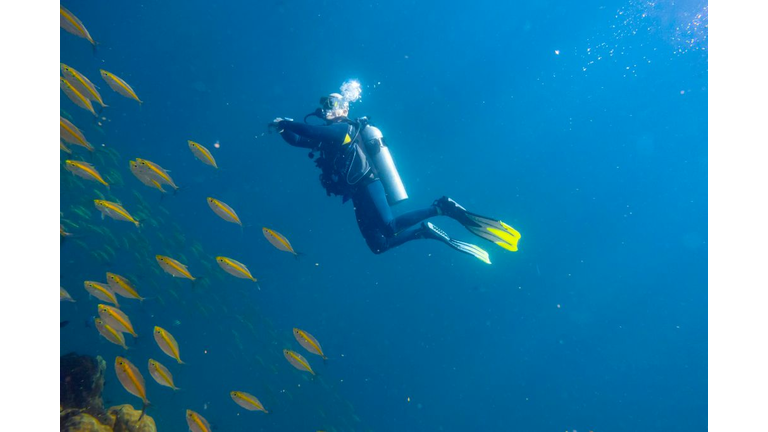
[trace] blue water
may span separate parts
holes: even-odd
[[[394,431],[518,430],[523,431],[687,431],[707,428],[707,2],[695,0],[660,5],[645,1],[521,2],[204,2],[199,1],[91,2],[73,0],[62,4],[80,18],[99,45],[95,56],[88,42],[61,31],[61,59],[97,84],[106,103],[100,132],[91,115],[62,96],[61,105],[92,144],[117,151],[114,162],[102,148],[93,157],[75,147],[73,157],[92,162],[104,175],[123,178],[110,188],[76,179],[62,168],[61,212],[74,236],[61,243],[61,284],[78,302],[61,304],[61,351],[103,356],[107,363],[106,406],[142,402],[120,386],[113,369],[114,356],[125,355],[145,374],[151,415],[161,431],[186,431],[185,409],[199,411],[219,431]],[[491,266],[431,241],[412,242],[381,255],[370,253],[357,227],[351,205],[326,196],[306,151],[289,146],[265,127],[275,117],[301,118],[350,77],[361,80],[364,98],[352,106],[351,116],[367,115],[385,134],[411,198],[395,211],[418,209],[445,194],[475,212],[500,218],[521,232],[520,251],[511,253],[475,237],[449,218],[433,221],[452,236],[481,245],[491,253]],[[126,353],[85,325],[97,309],[83,288],[83,280],[105,281],[106,270],[130,277],[147,301],[120,300],[140,335]],[[163,197],[131,176],[128,159],[146,158],[170,170],[181,190]],[[146,217],[143,228],[97,216],[94,190]],[[176,257],[203,279],[194,284],[159,272],[155,254]],[[184,366],[162,353],[150,335],[155,324],[169,330],[179,342]],[[142,106],[111,91],[98,75],[101,67],[127,80],[144,102]],[[246,263],[262,287],[222,272],[212,258],[221,254]],[[326,363],[301,348],[291,335],[294,326],[316,335],[330,359]],[[170,368],[180,392],[156,385],[145,368],[150,356]],[[236,389],[257,395],[271,414],[248,412],[235,405],[227,394]],[[303,255],[298,259],[269,245],[260,230],[264,225],[285,235]],[[235,207],[245,228],[220,220],[207,206],[208,195]],[[312,381],[282,357],[284,347],[302,352],[319,375]],[[220,167],[218,171],[194,159],[185,141],[194,140],[210,148]],[[91,210],[90,219],[73,212],[75,205]]]

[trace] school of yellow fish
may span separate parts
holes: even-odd
[[[149,243],[142,239],[141,231],[146,223],[155,228],[167,222],[160,217],[150,218],[147,204],[139,193],[131,191],[141,204],[137,209],[128,210],[117,200],[106,200],[112,194],[112,186],[123,187],[122,177],[116,169],[104,170],[109,163],[125,167],[118,153],[113,149],[92,146],[64,109],[60,118],[60,150],[68,155],[62,166],[76,177],[105,186],[108,196],[96,189],[91,190],[99,198],[91,200],[104,221],[105,217],[134,224],[140,230],[126,238],[118,239],[102,224],[90,224],[92,212],[86,205],[72,205],[69,210],[80,219],[76,222],[61,215],[60,233],[62,241],[79,233],[97,233],[104,237],[104,250],[92,251],[93,257],[103,263],[110,262],[116,256],[115,248],[133,251],[137,259],[146,262],[140,251],[149,249]],[[107,282],[83,281],[84,287],[88,294],[102,303],[96,304],[97,316],[93,318],[93,323],[100,337],[127,350],[125,334],[138,337],[129,317],[121,308],[120,299],[144,301],[131,279],[108,271],[105,276]],[[98,103],[99,111],[107,107],[97,88],[84,74],[61,62],[60,87],[67,99],[99,119],[93,103]],[[128,161],[128,169],[144,185],[166,194],[165,185],[174,190],[179,189],[167,170],[155,162],[137,157]],[[140,368],[124,357],[116,356],[114,364],[117,379],[129,393],[141,399],[145,410],[149,403],[145,381]],[[157,265],[152,271],[162,271],[176,278],[185,278],[204,286],[210,284],[209,280],[199,280],[187,267],[188,260],[181,254],[175,257],[156,254],[153,258]],[[153,337],[160,350],[179,364],[184,366],[181,356],[182,347],[169,330],[154,325]],[[60,27],[69,33],[87,40],[96,48],[96,43],[84,25],[72,12],[60,5]],[[258,281],[244,263],[230,257],[216,256],[215,261],[223,271],[236,278],[250,280],[258,285]],[[110,89],[122,96],[143,104],[136,92],[125,80],[111,72],[102,69],[98,72]],[[161,386],[178,391],[171,370],[151,357],[147,362],[147,368],[154,381]],[[206,197],[207,204],[219,218],[244,228],[240,217],[230,205],[212,197]],[[256,396],[241,390],[234,390],[229,393],[233,402],[245,410],[269,413]],[[306,351],[328,360],[317,339],[305,330],[294,328],[292,332],[297,343]],[[271,229],[265,227],[261,230],[266,240],[278,250],[298,255],[286,237]],[[206,165],[218,169],[218,165],[211,152],[199,143],[189,140],[187,144],[194,157]],[[284,349],[283,354],[287,362],[299,371],[315,374],[308,360],[297,351]],[[211,432],[211,426],[203,416],[188,408],[186,418],[189,429],[195,432]],[[183,245],[185,241],[177,225],[172,224],[174,234],[169,238],[158,233],[164,244]],[[86,185],[75,179],[62,177],[62,186],[86,189]],[[198,243],[193,243],[189,248],[200,260],[208,258]],[[92,163],[79,160],[80,155],[67,145],[83,147]],[[76,302],[66,289],[60,286],[60,302]],[[212,312],[205,305],[197,304],[200,312],[207,315]],[[240,321],[254,331],[253,324],[238,315]],[[82,240],[74,239],[76,243],[87,249],[91,249]],[[162,296],[158,295],[152,299],[165,304]],[[181,300],[174,290],[167,292]],[[232,329],[238,341],[240,336]]]

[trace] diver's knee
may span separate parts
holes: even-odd
[[[378,255],[383,253],[387,250],[386,249],[376,248],[372,247],[369,245],[370,250],[376,255]]]
[[[373,238],[366,238],[366,242],[369,248],[374,254],[378,255],[385,252],[389,247],[385,237],[380,235]]]

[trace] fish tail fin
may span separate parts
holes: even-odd
[[[150,405],[149,401],[147,401],[145,400],[142,407],[141,413],[137,421],[137,424],[140,423],[144,416],[146,412],[147,407]]]

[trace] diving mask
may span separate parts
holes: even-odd
[[[348,109],[348,104],[339,93],[333,93],[320,99],[321,110],[323,115],[326,119],[332,119],[344,115],[344,111]]]

